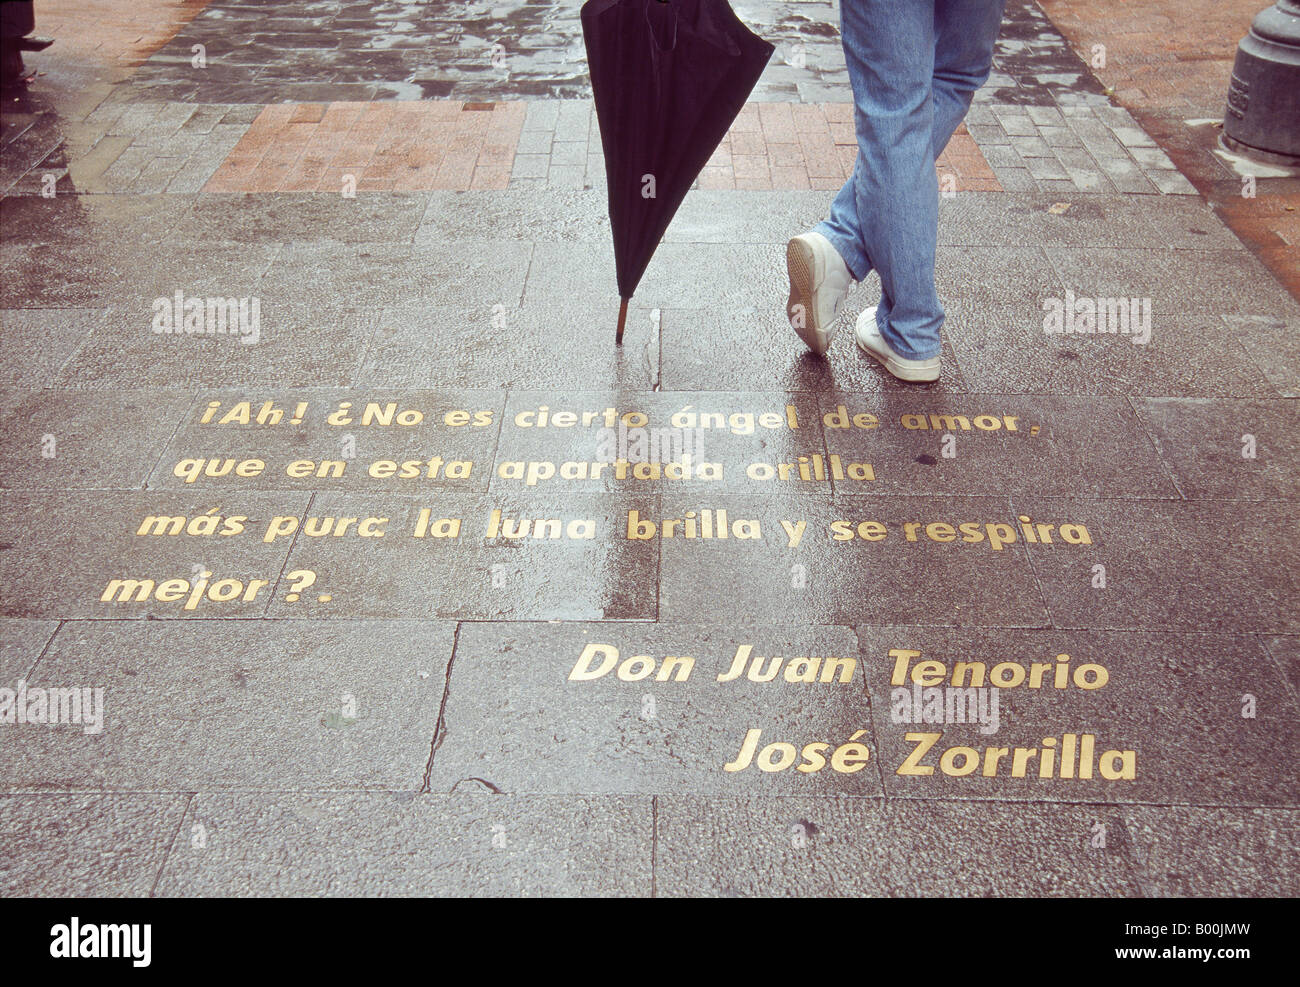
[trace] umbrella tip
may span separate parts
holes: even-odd
[[[622,298],[621,300],[616,333],[616,345],[621,345],[623,339],[629,300],[628,298]]]

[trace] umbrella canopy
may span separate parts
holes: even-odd
[[[605,160],[618,289],[622,300],[616,340],[621,343],[627,306],[663,234],[690,187],[738,114],[774,49],[744,26],[725,0],[588,0],[580,12]]]

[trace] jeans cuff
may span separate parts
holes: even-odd
[[[854,280],[860,282],[870,274],[871,267],[860,247],[851,241],[847,241],[836,233],[823,221],[813,228],[813,232],[817,232],[826,238],[841,256]]]

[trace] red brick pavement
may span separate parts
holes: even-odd
[[[1213,154],[1219,132],[1213,125],[1190,124],[1187,120],[1203,115],[1221,119],[1237,43],[1245,35],[1254,16],[1268,5],[1266,0],[1039,0],[1040,5],[1090,66],[1097,77],[1134,116],[1242,239],[1300,301],[1300,179],[1259,179],[1252,190]],[[1094,63],[1094,48],[1104,45],[1104,58]]]

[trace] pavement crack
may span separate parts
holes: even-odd
[[[447,662],[444,686],[429,755],[418,794],[426,794],[431,792],[431,775],[434,759],[447,734],[446,721],[446,709],[450,691],[451,678],[458,647],[461,625],[459,621],[454,631],[451,652]],[[489,785],[495,792],[499,790]]]
[[[455,793],[458,787],[462,784],[468,782],[473,782],[477,783],[495,795],[503,795],[507,794],[506,792],[493,783],[485,779],[478,777],[471,777],[458,780],[449,790],[449,794]]]
[[[658,845],[658,796],[652,796],[651,807],[652,822],[651,845],[651,886],[650,897],[657,898],[657,867]]]

